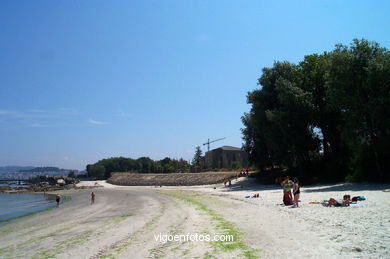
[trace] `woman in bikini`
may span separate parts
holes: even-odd
[[[294,197],[293,204],[295,205],[292,207],[299,207],[298,203],[300,195],[300,189],[299,182],[298,178],[295,178],[294,181],[293,193]]]
[[[324,205],[327,207],[333,206],[336,207],[346,207],[350,205],[350,201],[351,197],[350,195],[344,195],[343,198],[343,200],[337,200],[333,198],[330,198],[327,204]]]
[[[293,205],[293,202],[292,195],[291,191],[293,187],[293,184],[289,177],[290,176],[286,176],[282,182],[281,181],[281,185],[283,188],[283,203],[286,205]]]

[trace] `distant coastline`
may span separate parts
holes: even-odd
[[[43,167],[25,166],[2,166],[0,169],[0,180],[27,180],[34,177],[41,176],[66,176],[70,174],[70,173],[74,173],[76,175],[81,174],[84,172],[74,169],[64,169],[56,167],[48,166]]]

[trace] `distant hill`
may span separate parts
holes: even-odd
[[[57,167],[36,167],[32,168],[23,170],[20,170],[20,172],[56,172],[67,171],[71,171],[67,169],[61,169]]]
[[[36,167],[30,166],[0,166],[0,173],[1,173],[18,172],[24,170],[30,170]]]
[[[76,176],[79,173],[78,170],[66,169],[61,169],[57,167],[46,167],[18,166],[3,166],[5,167],[0,167],[0,180],[8,180],[13,179],[26,180],[36,176],[44,175],[47,176],[67,176],[71,171],[75,172]]]

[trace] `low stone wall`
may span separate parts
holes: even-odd
[[[235,172],[220,172],[198,173],[180,173],[158,174],[140,174],[136,173],[114,172],[111,176],[107,181],[112,184],[120,185],[133,186],[181,186],[204,185],[222,183],[237,176]]]

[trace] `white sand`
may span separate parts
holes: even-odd
[[[248,242],[261,249],[261,256],[267,258],[303,257],[322,258],[390,258],[390,193],[382,190],[389,189],[389,185],[361,184],[347,184],[314,186],[301,188],[300,207],[296,208],[282,205],[282,189],[278,186],[259,186],[254,184],[252,180],[248,179],[237,183],[231,188],[218,185],[216,191],[212,188],[196,187],[195,190],[217,195],[226,201],[231,203],[229,207],[221,208],[226,218],[236,223],[247,235]],[[358,201],[360,207],[338,208],[324,207],[320,204],[308,204],[312,201],[322,201],[331,198],[342,199],[343,194],[348,194],[352,196],[366,196],[366,201]],[[259,193],[261,198],[243,198],[254,193]],[[243,184],[243,189],[238,187]]]
[[[180,234],[193,233],[218,233],[218,229],[210,216],[200,210],[193,204],[162,194],[161,191],[172,191],[193,198],[221,216],[241,232],[242,242],[249,247],[256,249],[252,254],[257,257],[272,258],[389,258],[390,244],[390,193],[382,190],[390,189],[390,185],[351,184],[301,188],[301,208],[292,208],[281,205],[282,191],[279,186],[257,186],[252,180],[244,178],[233,182],[233,187],[225,188],[222,184],[214,186],[174,187],[135,187],[113,186],[104,182],[98,181],[104,188],[96,188],[96,204],[89,206],[89,195],[92,190],[74,190],[61,192],[65,195],[72,195],[72,201],[64,204],[59,208],[4,224],[0,224],[0,258],[96,258],[103,257],[126,258],[202,258],[212,255],[218,258],[233,258],[240,254],[240,248],[236,251],[215,251],[215,247],[206,242],[166,243],[156,242],[153,236],[162,233]],[[331,197],[340,198],[345,194],[366,196],[367,200],[359,203],[364,206],[349,208],[326,208],[319,204],[309,204],[310,201],[322,201]],[[248,199],[243,196],[259,193],[261,197]],[[81,185],[88,186],[95,185],[95,182],[82,182]]]

